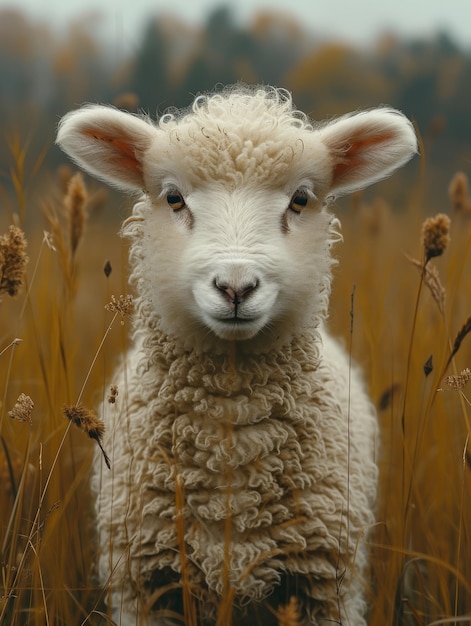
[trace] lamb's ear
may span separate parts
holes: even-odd
[[[61,148],[80,166],[97,178],[125,190],[140,190],[144,189],[143,170],[143,155],[158,132],[152,125],[133,115],[105,106],[86,106],[64,116],[60,122],[56,141]]]
[[[402,113],[393,109],[380,108],[340,118],[330,123],[318,131],[331,159],[331,182],[329,193],[333,195],[340,195],[361,189],[388,176],[395,170],[406,163],[417,151],[417,139],[412,124]]]

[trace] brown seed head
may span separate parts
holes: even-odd
[[[79,403],[78,405],[65,406],[63,410],[66,417],[77,427],[85,432],[91,438],[100,440],[104,433],[104,424],[95,414],[92,410],[88,409]]]
[[[471,333],[471,316],[467,318],[467,319],[456,335],[452,349],[446,365],[447,368],[453,358],[461,347],[463,341],[467,335]]]
[[[450,389],[456,391],[464,388],[467,384],[471,378],[471,370],[467,368],[462,370],[459,375],[450,375],[445,378],[445,382]]]
[[[468,178],[464,172],[457,172],[453,177],[450,183],[448,191],[451,204],[455,211],[460,212],[464,210],[468,203]]]
[[[113,294],[111,297],[111,302],[105,305],[105,309],[110,312],[115,313],[119,313],[122,318],[128,317],[132,314],[134,306],[134,300],[132,295],[121,295],[117,298]]]
[[[449,243],[450,239],[449,233],[450,227],[450,219],[447,215],[440,213],[434,217],[428,218],[423,222],[422,229],[422,239],[425,255],[425,265],[432,257],[441,256]]]
[[[91,438],[96,440],[103,454],[105,462],[108,468],[110,468],[110,461],[103,447],[101,442],[105,429],[104,423],[99,419],[93,411],[80,404],[70,405],[64,406],[63,411],[66,417],[77,427],[84,432]]]
[[[26,266],[29,259],[26,253],[27,243],[24,233],[18,226],[11,225],[7,234],[0,236],[0,293],[4,292],[11,296],[16,296],[24,283],[24,279],[26,270]]]
[[[72,258],[74,256],[83,234],[84,227],[87,215],[86,208],[88,201],[88,195],[82,175],[79,173],[73,175],[69,182],[66,195],[64,199],[64,203],[68,220],[69,230],[69,241]]]
[[[8,411],[8,415],[12,418],[24,423],[28,422],[31,426],[32,422],[31,416],[34,408],[34,403],[32,399],[27,394],[21,393],[16,402],[12,410]]]

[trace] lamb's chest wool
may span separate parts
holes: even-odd
[[[277,624],[276,610],[296,595],[302,625],[338,623],[365,626],[366,605],[363,592],[367,575],[366,535],[374,520],[376,481],[376,418],[359,373],[342,347],[329,336],[326,326],[331,277],[331,245],[339,240],[338,223],[328,210],[329,199],[378,181],[408,161],[416,151],[416,139],[409,121],[396,111],[384,107],[316,125],[294,109],[289,93],[275,88],[238,86],[196,99],[190,110],[163,116],[157,124],[108,107],[90,106],[68,114],[61,123],[57,142],[76,162],[97,177],[140,196],[122,231],[130,241],[131,280],[137,294],[132,347],[112,381],[119,389],[119,403],[102,407],[106,430],[103,444],[112,461],[110,472],[97,456],[94,471],[99,577],[109,587],[114,620],[122,624],[178,624],[176,613],[191,612],[201,624]]]

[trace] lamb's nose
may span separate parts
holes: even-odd
[[[254,280],[237,287],[232,286],[215,278],[214,285],[226,298],[234,307],[241,304],[244,299],[258,287],[258,280]]]

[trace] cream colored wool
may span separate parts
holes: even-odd
[[[267,599],[283,573],[305,577],[306,593],[301,599],[310,618],[305,623],[322,623],[321,619],[339,619],[339,587],[342,616],[346,623],[363,624],[364,600],[355,578],[365,574],[366,555],[362,539],[372,521],[377,471],[373,458],[376,429],[375,415],[354,372],[349,424],[348,370],[343,352],[328,339],[322,350],[334,359],[319,358],[319,337],[299,337],[283,349],[252,358],[231,359],[185,352],[178,343],[162,336],[156,327],[143,347],[130,353],[127,374],[117,384],[127,389],[127,404],[118,413],[111,405],[106,412],[105,450],[113,449],[112,472],[102,471],[97,506],[101,546],[113,545],[113,564],[125,559],[121,571],[142,589],[151,584],[153,572],[166,566],[181,572],[176,524],[175,481],[178,475],[185,489],[184,522],[188,575],[201,601],[201,612],[214,617],[223,588],[223,574],[226,563],[225,521],[231,520],[229,579],[238,603]],[[103,550],[100,561],[101,580],[106,580],[111,571],[108,550]],[[134,590],[126,584],[125,604],[132,604]]]
[[[173,612],[183,609],[181,584],[187,585],[200,624],[277,624],[276,609],[296,594],[304,626],[335,624],[366,626],[364,588],[368,586],[366,537],[373,520],[376,486],[376,417],[360,376],[345,352],[326,332],[332,266],[331,245],[339,240],[338,223],[328,211],[328,197],[363,187],[391,173],[415,154],[416,140],[410,123],[398,112],[381,108],[315,127],[295,109],[288,94],[280,89],[241,87],[196,100],[191,110],[181,115],[162,117],[159,126],[105,107],[91,107],[68,115],[61,124],[58,142],[76,161],[97,176],[123,188],[145,191],[122,230],[131,242],[132,279],[137,295],[132,348],[112,382],[119,388],[118,402],[102,407],[106,429],[103,444],[113,463],[109,472],[97,454],[93,484],[96,496],[100,580],[110,586],[113,615],[118,624],[178,624]],[[220,615],[233,603],[233,621]]]

